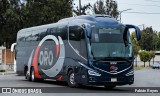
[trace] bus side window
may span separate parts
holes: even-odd
[[[24,42],[26,38],[26,37],[24,32],[22,32],[18,34],[18,42]]]
[[[46,32],[48,34],[46,35],[51,35],[51,28],[48,28]]]
[[[57,36],[61,36],[62,40],[66,40],[67,38],[67,29],[64,25],[62,28],[62,26],[58,28],[57,29]]]
[[[37,33],[33,36],[36,38],[35,41],[40,41],[40,40],[39,36],[40,37],[39,33]]]
[[[53,35],[58,38],[59,35],[62,39],[62,40],[66,40],[67,35],[66,37],[67,33],[67,28],[62,26],[58,27],[56,27],[47,29],[47,35]]]
[[[82,37],[83,29],[79,26],[70,26],[69,29],[69,40],[78,41],[80,41]]]
[[[40,35],[40,40],[41,40],[46,36],[46,32],[41,32]]]
[[[55,27],[51,28],[48,28],[46,32],[47,35],[54,35],[54,37],[57,31],[57,28]],[[49,41],[53,41],[50,39],[46,40]]]
[[[48,31],[50,31],[50,35],[55,35],[56,32],[57,34],[57,28],[55,27],[52,28]]]

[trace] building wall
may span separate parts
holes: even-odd
[[[10,49],[6,49],[6,64],[14,64],[14,52],[10,52],[12,51]],[[5,64],[5,50],[2,50],[2,64]]]

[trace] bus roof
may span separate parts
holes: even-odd
[[[26,31],[24,32],[31,31],[45,29],[50,28],[57,25],[62,24],[63,24],[63,23],[67,25],[68,24],[72,25],[77,24],[79,25],[86,24],[101,26],[116,26],[120,24],[116,19],[111,17],[112,16],[106,15],[102,15],[96,14],[98,15],[84,15],[73,17],[65,18],[60,20],[56,23],[49,24],[38,26],[28,28],[22,29],[18,32],[22,32]]]
[[[116,20],[117,19],[110,17],[112,16],[107,15],[103,15],[99,14],[101,15],[98,14],[96,15],[83,15],[74,17],[66,18],[60,20],[57,22],[63,22],[76,23],[74,22],[81,24],[87,23],[93,25],[91,24],[102,26],[114,26],[120,23]]]

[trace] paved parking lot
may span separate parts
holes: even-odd
[[[117,94],[118,93],[120,94],[117,95],[121,96],[121,94],[124,96],[125,95],[136,96],[141,94],[135,93],[125,93],[125,92],[126,91],[122,89],[126,87],[130,88],[133,87],[160,87],[160,70],[147,69],[143,69],[141,70],[136,70],[135,73],[135,81],[133,85],[127,85],[120,87],[118,87],[113,90],[106,90],[102,87],[92,87],[76,88],[72,88],[68,87],[66,83],[58,82],[58,83],[54,81],[47,81],[47,80],[43,82],[30,82],[26,80],[25,80],[24,76],[18,76],[15,74],[11,73],[4,75],[0,75],[0,87],[49,87],[62,88],[64,90],[71,90],[74,92],[72,93],[61,93],[61,95],[59,96],[66,94],[70,96],[74,95],[72,94],[79,96],[77,95],[84,96],[89,96],[91,94],[96,96],[99,95],[106,96],[107,93],[109,95],[107,96],[112,96]],[[143,93],[140,95],[145,96],[150,96],[151,94],[149,94]],[[49,94],[46,96],[51,95],[53,96],[60,93],[52,93],[54,94]],[[152,94],[153,95],[158,96],[159,94],[159,93],[157,94]],[[124,93],[121,93],[123,90]],[[31,94],[29,95],[33,95],[35,94]],[[94,92],[97,91],[97,93]],[[40,96],[43,94],[39,95]],[[77,93],[78,92],[80,93]]]

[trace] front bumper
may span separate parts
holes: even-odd
[[[125,85],[129,84],[130,85],[134,83],[134,75],[130,76],[122,77],[102,77],[92,76],[88,76],[88,81],[87,79],[88,83],[87,81],[88,84],[86,85],[102,85],[109,84],[113,85],[111,84],[118,85]],[[116,79],[116,81],[112,81],[111,79]]]

